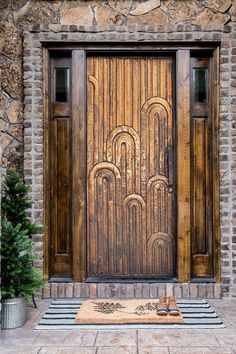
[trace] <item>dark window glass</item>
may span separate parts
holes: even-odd
[[[67,68],[56,68],[55,71],[55,100],[58,102],[68,102],[69,96],[69,69]]]
[[[207,68],[194,68],[193,70],[193,74],[194,94],[194,101],[200,103],[207,103],[208,100],[207,95],[207,79],[208,73]]]

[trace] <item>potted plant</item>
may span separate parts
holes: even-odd
[[[29,222],[26,211],[33,203],[28,196],[28,187],[24,182],[19,172],[15,170],[10,170],[7,174],[3,187],[2,208],[1,239],[1,295],[2,309],[1,324],[2,328],[15,328],[23,325],[26,320],[26,301],[30,301],[35,290],[41,287],[43,283],[41,273],[33,267],[33,262],[34,258],[32,246],[31,235],[34,233],[41,232],[41,229],[35,224]]]

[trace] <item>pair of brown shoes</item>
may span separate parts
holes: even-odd
[[[157,307],[157,315],[159,315],[164,316],[168,314],[173,316],[177,316],[180,315],[180,311],[176,303],[176,298],[173,296],[165,297],[161,296]]]

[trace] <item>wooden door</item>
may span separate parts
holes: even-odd
[[[87,276],[131,276],[169,277],[175,275],[175,249],[176,245],[174,227],[175,223],[174,204],[175,191],[174,178],[173,80],[173,63],[172,58],[144,57],[87,57]]]

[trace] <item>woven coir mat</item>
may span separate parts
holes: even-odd
[[[157,315],[156,310],[158,304],[158,300],[154,299],[134,299],[130,300],[87,300],[83,302],[76,316],[75,321],[78,324],[129,324],[158,323],[183,323],[183,317],[181,312],[179,316],[173,316],[169,314],[165,316]]]

